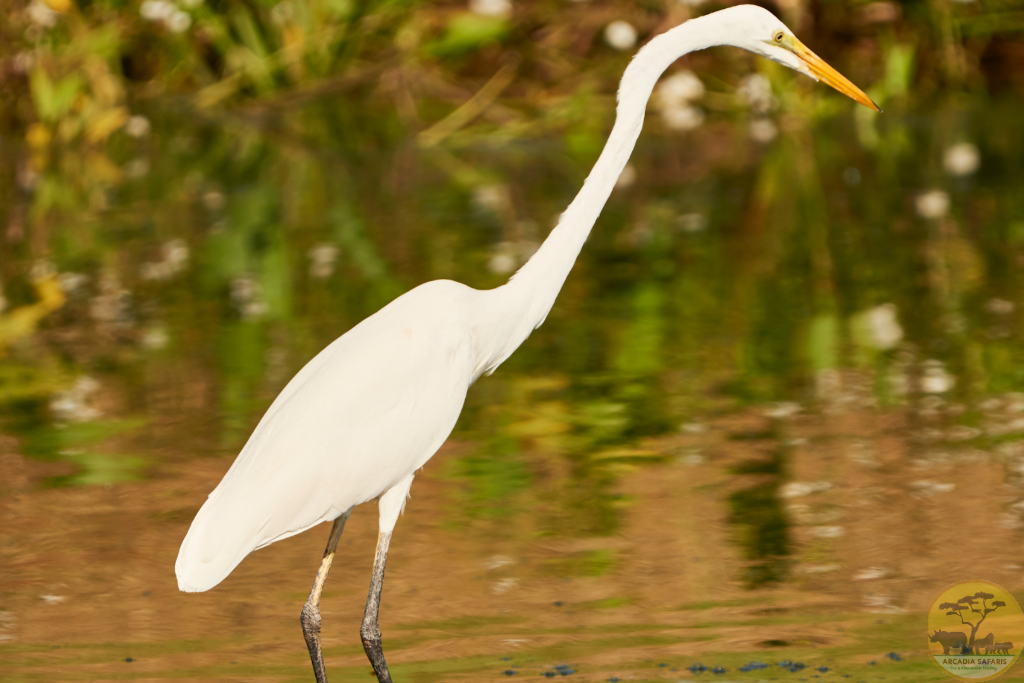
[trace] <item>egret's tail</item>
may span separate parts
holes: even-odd
[[[230,514],[235,510],[227,509],[216,498],[210,497],[196,516],[180,548],[175,565],[175,569],[179,590],[186,592],[201,592],[209,590],[226,578],[248,553],[256,548],[252,539],[254,535],[245,528],[252,525],[244,514]]]
[[[307,504],[268,506],[266,500],[280,500],[279,496],[270,495],[246,494],[245,486],[231,486],[227,479],[211,495],[197,514],[180,548],[175,567],[179,590],[186,592],[201,592],[209,590],[224,580],[250,552],[303,531],[324,521],[334,519],[339,514],[331,508],[317,512]],[[235,495],[235,489],[241,489],[241,495]]]

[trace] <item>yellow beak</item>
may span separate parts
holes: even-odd
[[[795,38],[790,37],[790,44],[786,46],[803,62],[809,74],[870,109],[880,112],[879,108],[865,93]]]

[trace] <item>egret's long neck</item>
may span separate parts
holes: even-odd
[[[493,315],[502,319],[492,321],[502,332],[489,351],[490,358],[482,359],[483,371],[490,371],[506,358],[545,319],[593,226],[603,208],[631,154],[642,128],[646,106],[658,78],[679,57],[690,52],[722,43],[722,23],[728,10],[687,22],[655,38],[640,50],[628,67],[620,84],[616,120],[609,138],[599,158],[580,191],[537,252],[512,278],[508,284],[492,291]]]

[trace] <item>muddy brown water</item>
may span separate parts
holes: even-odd
[[[728,680],[758,680],[768,677],[733,672],[748,661],[798,661],[830,668],[824,680],[942,680],[928,661],[922,615],[935,594],[952,579],[979,573],[1014,590],[1020,590],[1019,548],[999,523],[981,524],[952,543],[947,534],[965,519],[1001,520],[1009,485],[976,454],[933,461],[910,458],[905,445],[910,427],[906,414],[834,408],[824,415],[771,418],[753,411],[710,422],[702,434],[656,438],[631,453],[620,454],[614,466],[622,521],[615,534],[561,538],[544,533],[551,500],[573,485],[568,472],[556,472],[541,454],[529,454],[527,464],[544,482],[515,515],[457,522],[461,483],[443,475],[465,446],[450,442],[420,474],[394,537],[381,616],[387,655],[396,680],[504,680],[506,669],[531,678],[564,663],[582,680],[671,680],[692,675],[684,669],[697,662],[729,669]],[[9,439],[2,458],[4,595],[3,666],[5,680],[307,680],[308,664],[297,618],[330,528],[327,524],[252,554],[224,583],[208,593],[188,595],[177,592],[172,568],[178,545],[194,512],[230,462],[213,458],[159,467],[148,480],[105,486],[39,489],[33,485],[48,469],[20,456]],[[376,510],[370,504],[357,509],[343,537],[323,600],[324,642],[329,671],[340,680],[369,675],[358,633],[376,535]],[[736,471],[771,462],[776,450],[784,448],[791,482],[782,506],[799,562],[791,558],[785,581],[750,590],[743,571],[757,564],[738,541],[733,497],[777,475]],[[800,482],[828,488],[804,494]],[[799,677],[772,667],[772,677]],[[630,462],[663,454],[661,462]]]

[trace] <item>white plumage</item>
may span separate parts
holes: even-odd
[[[228,472],[198,513],[180,549],[175,568],[181,591],[206,591],[220,582],[252,551],[326,521],[336,520],[327,551],[303,613],[303,627],[318,682],[326,682],[320,643],[319,596],[350,508],[380,497],[380,538],[361,636],[380,683],[390,683],[377,629],[377,613],[390,536],[416,472],[438,449],[454,427],[470,385],[483,374],[493,371],[543,322],[630,155],[642,127],[647,102],[660,75],[683,53],[716,45],[732,45],[760,54],[829,84],[874,109],[868,97],[802,45],[780,21],[762,8],[741,5],[693,20],[651,40],[628,66],[620,87],[616,121],[606,145],[585,184],[536,254],[505,286],[482,292],[448,280],[428,283],[406,293],[332,343],[305,366],[275,400]]]
[[[453,282],[434,282],[420,287],[399,298],[333,342],[304,367],[274,401],[231,468],[200,511],[182,545],[175,568],[182,591],[205,591],[220,582],[249,552],[335,518],[353,506],[374,499],[406,479],[433,455],[453,429],[477,366],[467,312],[480,293]],[[382,519],[382,529],[390,532],[399,511]]]

